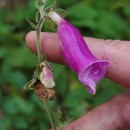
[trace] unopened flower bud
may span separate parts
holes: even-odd
[[[44,88],[52,88],[56,85],[55,84],[52,71],[50,70],[49,69],[46,64],[46,62],[45,62],[41,64],[43,65],[42,73],[40,75],[40,79],[41,83],[46,87]]]

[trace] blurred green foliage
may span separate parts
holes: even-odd
[[[26,21],[26,17],[34,21],[34,17],[35,9],[34,4],[35,0],[29,0],[26,5],[17,5],[17,7],[9,9],[10,8],[0,8],[0,66],[1,64],[0,71],[0,130],[41,130],[46,130],[50,128],[49,121],[44,107],[34,94],[31,92],[26,93],[22,91],[22,86],[30,79],[37,62],[36,56],[35,56],[29,51],[25,45],[24,39],[27,32],[31,31],[32,29]],[[121,39],[130,40],[130,2],[127,0],[86,0],[57,0],[57,6],[64,9],[68,11],[68,15],[66,18],[81,31],[83,35],[92,37],[110,39]],[[86,89],[78,80],[77,76],[71,71],[67,68],[63,66],[55,64],[55,73],[57,97],[55,101],[50,104],[54,107],[58,104],[62,106],[68,114],[73,120],[78,118],[86,112],[96,106],[106,101],[123,90],[124,89],[120,86],[105,78],[100,84],[96,95],[92,96],[88,93]],[[45,24],[43,31],[49,31]]]

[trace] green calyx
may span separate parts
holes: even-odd
[[[35,4],[37,11],[35,15],[35,20],[37,24],[35,24],[30,20],[27,18],[28,23],[29,21],[30,26],[36,30],[44,23],[52,30],[55,31],[57,31],[57,24],[51,20],[51,19],[48,15],[49,12],[52,11],[56,12],[58,14],[63,18],[67,15],[67,11],[66,11],[62,9],[55,9],[56,1],[57,0],[37,0],[35,3]]]

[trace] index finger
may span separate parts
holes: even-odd
[[[130,53],[130,41],[111,40],[106,40],[91,38],[85,37],[85,40],[89,48],[95,56],[96,57],[99,59],[103,59],[111,61],[107,71],[107,77],[120,84],[126,87],[128,87],[130,88]],[[64,58],[63,58],[60,46],[58,39],[57,34],[53,33],[41,33],[41,46],[42,50],[47,56],[50,61],[57,63],[64,63]],[[27,46],[36,54],[37,53],[36,44],[36,34],[35,32],[31,32],[27,34],[26,39]]]

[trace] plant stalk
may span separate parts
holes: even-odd
[[[42,57],[41,44],[41,35],[40,37],[41,30],[43,23],[43,18],[42,21],[40,20],[37,26],[36,33],[37,31],[37,46],[38,60],[39,65],[42,61]],[[49,103],[48,100],[45,100],[44,103],[48,113],[52,127],[53,130],[56,130],[56,124],[54,118],[54,116]]]
[[[40,64],[42,55],[41,50],[41,40],[40,36],[41,30],[41,26],[38,26],[40,27],[36,30],[37,34],[37,46],[38,60],[38,64],[39,62]]]
[[[52,127],[53,130],[56,130],[56,125],[55,121],[52,110],[51,109],[50,105],[47,99],[46,101],[45,99],[44,103],[46,107],[51,123]]]

